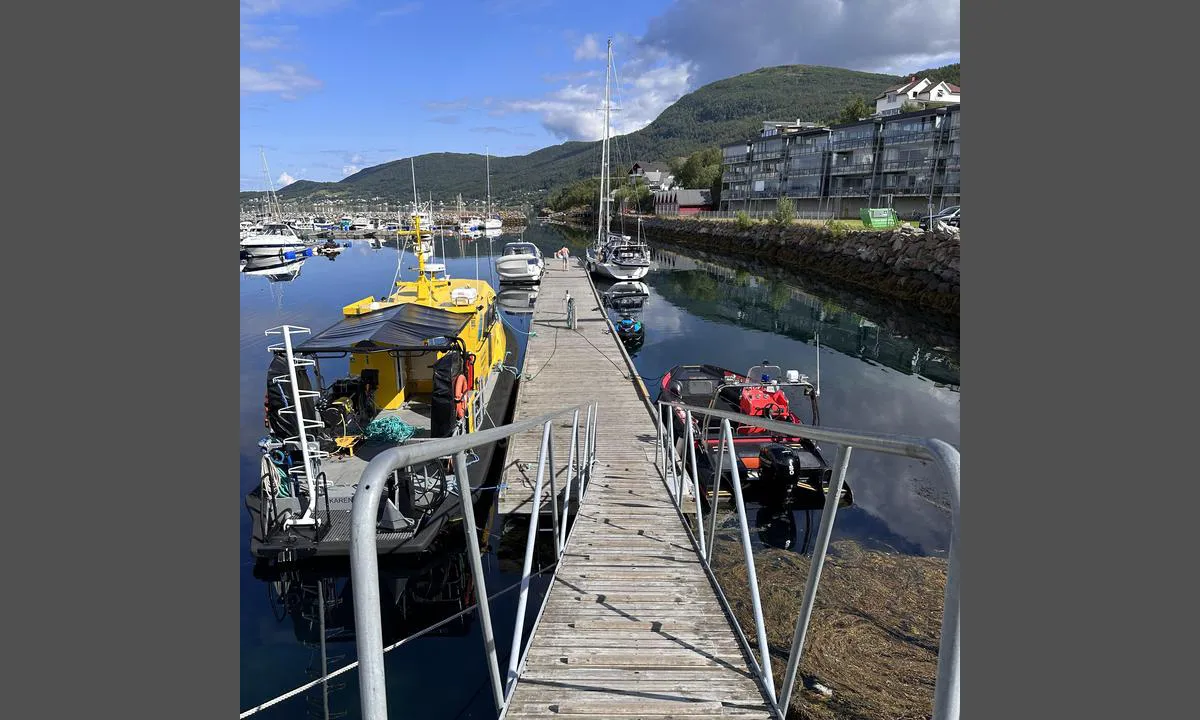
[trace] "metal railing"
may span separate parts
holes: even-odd
[[[786,717],[802,654],[850,458],[854,448],[930,461],[939,469],[948,490],[952,523],[934,699],[933,720],[959,720],[960,671],[958,546],[959,542],[960,452],[944,441],[792,424],[725,411],[678,403],[658,402],[655,420],[659,430],[655,461],[682,518],[680,502],[685,485],[695,497],[696,533],[684,524],[766,696],[780,719]],[[776,693],[754,562],[730,421],[761,428],[790,437],[804,437],[815,442],[827,442],[840,445],[827,492],[799,615],[796,624],[782,685]],[[710,565],[716,538],[719,481],[727,461],[746,568],[760,659],[756,658],[738,623]],[[694,416],[703,418],[706,439],[711,418],[720,418],[717,464],[713,479],[709,534],[707,540],[700,500],[702,491],[696,462]],[[677,411],[684,415],[684,457],[680,457],[675,440],[674,425]]]
[[[376,537],[376,525],[382,498],[390,477],[400,469],[451,457],[458,482],[463,524],[493,694],[498,713],[503,716],[528,653],[528,643],[522,652],[521,644],[544,484],[547,480],[557,561],[561,559],[568,537],[566,521],[571,500],[572,484],[577,486],[578,502],[586,496],[595,462],[598,414],[598,403],[579,405],[507,425],[449,438],[418,442],[384,451],[372,459],[360,477],[352,504],[350,562],[360,674],[360,695],[363,720],[387,720],[387,706]],[[510,437],[538,427],[543,427],[513,638],[505,682],[501,678],[475,522],[472,492],[466,476],[466,450]],[[563,469],[567,479],[560,513],[552,439],[552,422],[567,413],[573,413],[569,459]],[[581,434],[580,411],[586,409],[586,421]],[[534,625],[542,618],[540,610]]]

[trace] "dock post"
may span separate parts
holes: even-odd
[[[573,413],[572,430],[569,458],[567,469],[567,480],[564,493],[563,510],[559,548],[560,557],[566,542],[567,527],[570,508],[571,487],[573,482],[578,482],[579,474],[575,466],[579,456],[577,450],[579,437],[578,428],[579,413],[577,408]]]
[[[561,558],[563,549],[560,534],[560,522],[557,499],[556,471],[552,433],[552,424],[548,423],[548,434],[550,438],[548,444],[549,488],[549,503],[551,507],[552,523],[552,531],[556,553],[556,561]]]
[[[517,681],[523,631],[532,566],[535,550],[540,503],[544,477],[546,455],[550,436],[550,420],[544,424],[543,435],[535,484],[527,540],[512,643],[505,686],[505,698],[509,696]]]
[[[717,464],[712,487],[712,503],[710,509],[710,534],[707,549],[708,553],[705,561],[711,564],[712,552],[715,543],[717,516],[717,510],[719,502],[719,488],[722,477],[725,451],[725,435],[721,432],[718,445]],[[722,432],[724,427],[722,422]]]
[[[817,590],[833,529],[838,503],[845,478],[852,447],[844,445],[840,448],[835,464],[834,474],[827,494],[807,579],[800,613],[797,620],[782,688],[781,713],[786,715],[805,642]]]
[[[731,483],[738,517],[754,617],[760,658],[759,663],[760,673],[771,703],[776,703],[776,695],[770,661],[770,652],[765,629],[752,549],[737,463],[735,447],[733,441],[730,420],[723,419],[723,430],[726,440],[726,446],[731,456]]]
[[[483,635],[485,653],[487,660],[495,705],[498,712],[503,708],[504,698],[499,672],[495,640],[491,620],[489,603],[479,547],[479,542],[473,510],[473,501],[468,482],[466,492],[460,484],[460,504],[464,519],[463,524],[478,609]],[[455,455],[454,464],[456,469],[467,467],[465,451],[460,451]]]
[[[694,436],[692,415],[690,408],[686,413],[687,434],[686,445],[689,457],[692,480],[692,488],[694,495],[695,509],[697,528],[697,535],[699,542],[699,550],[702,557],[707,556],[701,505],[700,500],[700,489],[694,443]]]

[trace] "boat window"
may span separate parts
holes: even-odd
[[[712,380],[689,380],[687,384],[688,386],[687,394],[692,396],[699,395],[707,397],[712,395],[714,391],[714,386]]]

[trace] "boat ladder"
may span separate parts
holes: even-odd
[[[271,382],[277,383],[281,388],[290,387],[291,407],[280,409],[279,413],[294,415],[296,420],[296,435],[281,439],[285,446],[298,447],[301,451],[303,463],[289,469],[289,474],[298,486],[302,484],[307,490],[308,500],[303,513],[299,518],[287,518],[284,527],[301,526],[320,526],[320,519],[313,514],[317,503],[316,471],[322,458],[328,457],[328,453],[320,450],[317,442],[309,439],[308,430],[325,427],[319,418],[305,418],[303,412],[303,400],[321,397],[319,391],[301,389],[298,383],[297,369],[316,365],[316,360],[296,357],[293,348],[292,336],[310,333],[310,329],[297,326],[283,325],[264,331],[268,335],[282,335],[284,341],[268,347],[271,353],[284,352],[288,365],[288,374],[271,377]]]

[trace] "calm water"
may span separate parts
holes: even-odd
[[[645,280],[651,294],[636,316],[645,326],[644,341],[630,352],[653,395],[664,371],[681,362],[705,362],[741,371],[763,360],[816,377],[818,334],[820,338],[821,418],[823,426],[936,437],[956,445],[959,441],[958,347],[942,328],[925,326],[917,318],[865,317],[845,309],[846,296],[834,300],[808,291],[806,280],[740,261],[699,258],[697,253],[658,247],[655,268]],[[247,709],[321,676],[321,617],[325,633],[325,666],[330,672],[354,660],[353,619],[347,568],[338,564],[302,574],[258,579],[247,549],[241,557],[241,709]],[[270,282],[264,277],[241,276],[241,478],[242,547],[248,547],[249,525],[242,498],[258,481],[258,439],[263,435],[262,397],[268,360],[266,329],[288,322],[318,330],[338,321],[342,306],[367,295],[384,295],[396,274],[397,248],[371,249],[365,241],[356,241],[335,259],[309,258],[294,281]],[[856,505],[839,512],[835,536],[910,554],[943,554],[950,529],[938,480],[925,463],[859,451],[852,458],[848,476]],[[425,718],[494,718],[478,620],[472,613],[387,654],[390,711]],[[449,616],[468,604],[471,591],[460,530],[446,536],[446,546],[423,568],[382,568],[385,646]],[[351,670],[335,679],[253,716],[259,718],[358,717],[357,670]],[[524,544],[523,528],[503,530],[494,518],[480,517],[489,593],[518,582]],[[451,275],[493,277],[489,254],[499,252],[509,235],[491,240],[445,241]],[[789,518],[756,513],[756,540],[804,548],[807,522],[814,535],[818,513],[797,512]],[[589,234],[534,224],[523,235],[548,255],[565,245],[581,257]],[[502,669],[510,647],[517,596],[512,592],[492,601],[492,614]],[[538,579],[530,596],[527,626],[539,605],[547,582]],[[527,329],[527,316],[504,315],[517,329]],[[409,278],[414,259],[409,253],[403,262]]]

